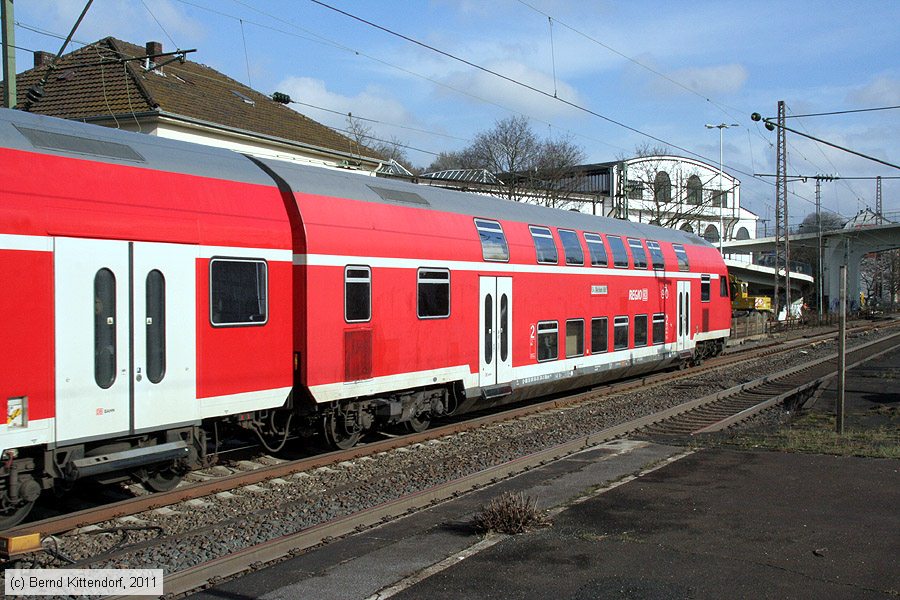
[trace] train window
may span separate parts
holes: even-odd
[[[584,320],[580,319],[566,321],[566,358],[581,356],[584,354]]]
[[[729,297],[729,290],[728,281],[727,277],[721,276],[719,277],[720,285],[720,297]]]
[[[417,278],[417,313],[419,318],[445,318],[450,316],[450,273],[448,269],[419,268]]]
[[[528,226],[534,241],[538,263],[556,264],[558,261],[558,253],[556,245],[551,232],[548,228],[537,226]]]
[[[627,348],[629,344],[629,318],[626,316],[616,316],[614,320],[614,349],[617,350]]]
[[[262,260],[214,258],[210,262],[210,318],[213,326],[249,326],[264,325],[268,319],[267,270],[267,263]]]
[[[690,269],[687,255],[684,246],[681,244],[673,244],[673,249],[675,253],[678,263],[679,271],[689,271]]]
[[[539,362],[547,361],[556,359],[558,355],[558,323],[554,321],[537,322],[537,339],[538,347],[537,358]]]
[[[710,275],[701,275],[701,287],[700,285],[701,302],[710,302]]]
[[[653,269],[665,269],[665,264],[664,256],[658,241],[647,240],[646,244],[650,254],[652,266]]]
[[[116,278],[111,270],[104,268],[95,273],[94,284],[94,303],[95,381],[100,388],[107,389],[111,387],[115,381],[117,372],[116,297]]]
[[[627,250],[621,238],[622,237],[609,235],[607,237],[613,257],[613,263],[615,268],[628,268],[629,264]]]
[[[665,313],[653,314],[652,325],[652,342],[654,345],[663,344],[665,340]]]
[[[478,232],[482,247],[483,257],[484,261],[493,261],[508,262],[509,258],[509,251],[507,242],[502,227],[499,222],[477,218],[474,221]]]
[[[345,321],[349,323],[358,322],[366,322],[371,320],[371,269],[367,266],[351,266],[345,267],[344,278],[344,305]]]
[[[584,253],[576,233],[570,230],[559,229],[558,232],[560,240],[562,243],[565,256],[566,265],[575,265],[584,266]]]
[[[591,325],[591,353],[594,354],[606,352],[608,349],[608,317],[592,318]]]
[[[635,270],[636,269],[646,269],[648,264],[645,250],[640,240],[632,238],[627,238],[628,245],[631,250]]]
[[[634,318],[634,347],[646,346],[648,341],[648,319],[647,315],[636,315]]]
[[[146,277],[146,369],[148,380],[154,384],[160,383],[165,376],[166,366],[166,332],[165,279],[161,271],[153,269]]]
[[[599,234],[591,233],[584,233],[584,238],[587,245],[592,267],[608,267],[608,259],[606,249]]]

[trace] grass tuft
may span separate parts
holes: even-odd
[[[482,506],[473,519],[472,524],[479,532],[496,532],[510,534],[522,533],[531,528],[548,524],[545,514],[537,509],[535,501],[521,493],[514,493],[506,492],[492,500],[488,505]]]

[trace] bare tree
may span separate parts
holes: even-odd
[[[389,140],[379,139],[372,133],[372,128],[348,113],[347,122],[347,134],[354,145],[352,152],[358,155],[366,154],[378,156],[386,161],[393,160],[412,171],[405,149],[405,143],[394,135]]]
[[[571,196],[579,190],[579,178],[572,169],[584,159],[584,152],[568,138],[540,140],[534,132],[528,119],[522,116],[514,116],[496,122],[491,129],[478,133],[471,144],[459,152],[442,153],[428,169],[434,171],[453,169],[485,169],[499,178],[504,184],[501,194],[512,200],[531,202],[549,206],[563,207],[567,204]]]

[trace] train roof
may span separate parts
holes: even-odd
[[[294,193],[342,198],[526,223],[712,247],[706,240],[694,234],[683,231],[512,201],[490,196],[323,168],[270,159],[251,159],[231,150],[136,133],[8,109],[0,109],[0,147],[86,159],[108,163],[269,186],[273,183],[271,177],[253,162],[262,163],[283,179]]]
[[[463,192],[391,179],[368,177],[357,174],[300,165],[275,160],[261,159],[265,164],[285,180],[294,193],[326,196],[434,210],[501,220],[635,237],[647,238],[676,243],[711,246],[706,240],[694,234],[678,230],[547,207],[468,192]]]
[[[169,139],[35,114],[17,110],[0,109],[0,147],[85,159],[114,164],[263,185],[272,185],[272,179],[241,155],[230,150]]]

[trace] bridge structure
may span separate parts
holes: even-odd
[[[867,254],[900,248],[900,224],[895,223],[868,225],[851,228],[822,232],[823,258],[823,287],[826,305],[831,313],[838,310],[840,289],[839,272],[842,265],[847,267],[848,305],[852,308],[859,308],[860,274],[860,261]],[[775,252],[775,237],[746,240],[731,240],[723,243],[724,254],[746,252]],[[736,268],[745,273],[752,279],[757,279],[767,272],[774,284],[774,272],[772,268],[727,261],[730,268]],[[790,234],[789,241],[792,248],[807,247],[815,250],[818,246],[818,233]],[[813,277],[790,274],[792,287],[806,281],[813,282]]]

